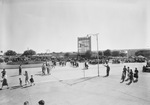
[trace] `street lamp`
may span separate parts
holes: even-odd
[[[99,51],[98,47],[99,49],[98,44],[98,37],[99,33],[95,33],[97,34],[88,34],[87,37],[92,36],[96,36],[97,44],[97,54],[98,66],[98,78],[99,76]]]

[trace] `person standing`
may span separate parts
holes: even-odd
[[[89,66],[88,65],[86,60],[85,62],[85,67],[87,70]]]
[[[122,75],[121,80],[123,80],[119,83],[123,83],[126,77],[126,73],[127,69],[125,65],[122,72]]]
[[[22,66],[20,64],[19,69],[19,75],[22,75]]]
[[[129,78],[130,74],[130,67],[128,67],[126,71],[126,77],[128,77],[124,80],[127,81],[128,81],[130,77]]]
[[[135,80],[132,81],[137,82],[138,82],[138,72],[137,68],[135,68],[134,75]]]
[[[104,77],[108,77],[109,75],[110,69],[110,67],[107,62],[107,65],[103,65],[106,67],[106,76]]]

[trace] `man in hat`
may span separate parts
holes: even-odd
[[[110,67],[107,62],[106,65],[104,65],[106,68],[106,76],[104,77],[108,77],[109,75],[110,69]]]

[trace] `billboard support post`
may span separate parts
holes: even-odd
[[[90,35],[96,36],[97,46],[97,54],[98,66],[98,78],[99,76],[99,50],[98,41],[98,37],[99,33],[95,34],[89,34],[86,36],[92,36]]]

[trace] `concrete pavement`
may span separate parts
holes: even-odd
[[[23,78],[23,85],[24,83],[24,76],[22,75],[23,76],[18,76],[18,69],[8,69],[7,72],[10,89],[6,89],[6,87],[4,87],[4,89],[0,91],[0,104],[3,105],[23,105],[24,100],[25,101],[29,101],[30,105],[37,105],[37,102],[42,99],[46,101],[46,105],[101,105],[99,104],[106,105],[149,105],[150,103],[150,81],[149,83],[150,78],[150,74],[148,73],[142,73],[142,66],[145,65],[141,63],[121,64],[110,64],[111,69],[109,77],[102,77],[104,76],[106,72],[106,68],[102,65],[100,65],[100,77],[97,77],[97,65],[89,65],[89,70],[85,70],[85,72],[81,69],[83,69],[83,65],[81,62],[79,68],[75,68],[71,67],[68,63],[66,67],[62,67],[58,66],[51,71],[52,75],[41,76],[41,68],[24,68],[23,70],[23,74],[26,69],[29,73],[29,77],[32,73],[34,75],[35,83],[35,85],[33,86],[24,87],[24,88],[18,86],[19,84],[19,77]],[[139,80],[137,83],[133,83],[130,85],[126,85],[126,83],[120,83],[120,81],[122,69],[124,65],[131,67],[134,70],[135,67],[137,67],[139,71]]]

